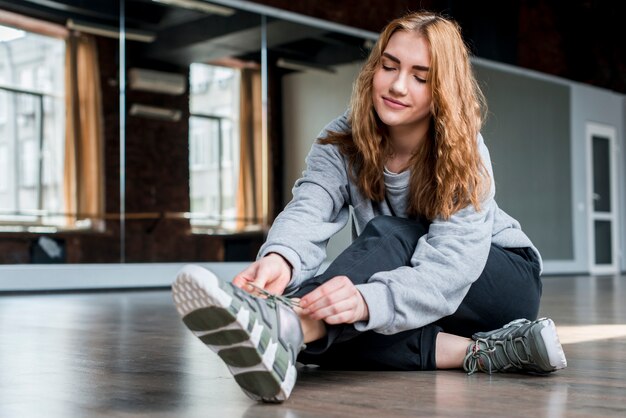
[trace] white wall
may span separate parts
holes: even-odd
[[[304,160],[311,146],[322,130],[328,123],[345,112],[348,107],[353,83],[363,63],[358,62],[335,67],[336,73],[332,74],[311,71],[291,74],[283,78],[284,162],[284,171],[283,188],[285,199],[284,205],[292,198],[292,188],[294,183],[301,175],[305,167]],[[327,251],[328,259],[332,259],[348,245],[351,239],[351,234],[349,228],[345,228],[341,232],[330,240]]]

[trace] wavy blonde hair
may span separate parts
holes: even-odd
[[[348,158],[354,180],[365,197],[380,203],[385,198],[384,165],[392,150],[387,128],[377,116],[373,103],[372,88],[374,75],[380,68],[382,55],[392,35],[398,31],[416,32],[423,36],[429,44],[431,61],[427,81],[431,86],[432,96],[430,128],[423,144],[410,161],[411,174],[409,199],[407,209],[409,216],[424,216],[431,220],[439,216],[446,219],[470,203],[479,211],[481,197],[489,185],[489,177],[479,154],[477,136],[480,131],[486,107],[484,97],[472,72],[468,50],[461,36],[459,25],[435,13],[419,12],[408,14],[389,23],[382,32],[354,84],[351,102],[350,122],[352,127],[351,132],[329,132],[327,137],[318,140],[322,143],[336,144]]]

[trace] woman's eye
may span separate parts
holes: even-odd
[[[426,80],[416,76],[414,76],[415,80],[419,82],[420,83],[426,83]]]
[[[383,65],[382,66],[383,70],[388,71],[392,71],[396,69],[394,68],[389,66]]]

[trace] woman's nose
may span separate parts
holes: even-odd
[[[406,76],[400,73],[399,72],[393,81],[390,87],[391,92],[398,95],[406,95],[407,93],[407,87]]]

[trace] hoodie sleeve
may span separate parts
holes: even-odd
[[[355,324],[356,328],[361,331],[370,330],[385,334],[391,334],[424,326],[455,312],[472,284],[480,275],[485,267],[491,244],[494,216],[497,207],[494,200],[495,190],[489,153],[480,135],[478,139],[481,157],[490,177],[490,190],[481,203],[480,212],[471,204],[456,213],[446,220],[436,218],[430,226],[428,233],[420,238],[411,260],[411,266],[401,267],[395,270],[379,272],[373,275],[367,283],[357,286],[368,305],[370,316],[369,320]]]
[[[306,159],[306,168],[301,178],[297,180],[292,191],[293,199],[277,217],[270,228],[266,241],[259,251],[258,259],[274,251],[289,261],[293,269],[292,278],[286,290],[292,290],[309,278],[313,277],[326,257],[326,246],[330,238],[344,227],[349,218],[349,182],[346,162],[335,145],[322,145],[316,142],[312,147]],[[338,132],[348,130],[347,113],[328,124],[321,133],[320,137],[325,136],[328,130]]]

